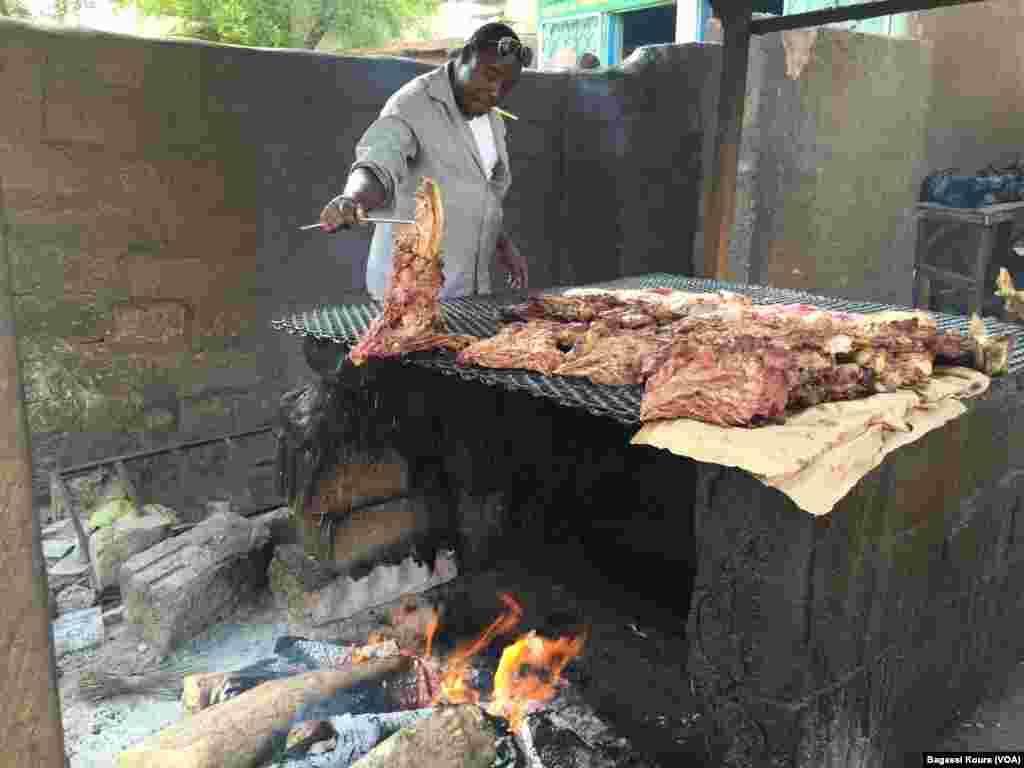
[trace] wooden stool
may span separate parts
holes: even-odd
[[[988,272],[996,242],[997,227],[1014,221],[1016,217],[1024,213],[1024,202],[1016,202],[971,209],[949,207],[931,203],[920,203],[914,206],[914,214],[917,220],[913,294],[913,307],[927,309],[931,294],[931,283],[933,279],[956,286],[966,287],[969,291],[969,314],[982,314],[986,297],[994,292],[994,285],[988,285]],[[977,253],[969,276],[940,268],[929,262],[928,256],[935,241],[952,227],[968,227],[979,231]],[[940,225],[931,237],[927,237],[927,222],[934,222]]]

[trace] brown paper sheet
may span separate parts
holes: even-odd
[[[790,416],[785,424],[751,429],[721,427],[687,419],[668,420],[646,424],[633,438],[630,444],[655,446],[698,461],[743,469],[789,496],[800,508],[816,516],[827,515],[864,475],[880,464],[888,454],[965,413],[966,409],[960,400],[985,393],[990,379],[978,371],[956,367],[936,367],[933,377],[921,390],[903,390],[853,401],[823,404]]]

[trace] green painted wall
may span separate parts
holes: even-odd
[[[660,0],[539,0],[539,15],[541,19],[546,19],[598,12],[620,12],[667,4]]]

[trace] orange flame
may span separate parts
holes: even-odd
[[[433,641],[440,624],[439,615],[435,609],[432,613],[432,617],[428,623],[425,632],[425,649],[424,656],[430,658],[432,654]]]
[[[519,622],[522,615],[522,608],[510,594],[502,593],[499,598],[505,603],[507,611],[499,616],[478,638],[467,646],[454,652],[448,662],[447,669],[441,684],[441,690],[435,698],[434,705],[443,697],[451,704],[474,703],[479,702],[479,693],[468,686],[465,679],[470,660],[491,643],[497,635],[509,633]]]
[[[581,653],[588,633],[554,639],[543,638],[532,631],[520,637],[503,651],[495,677],[493,695],[486,709],[490,715],[508,719],[513,730],[518,732],[524,723],[531,703],[546,702],[556,696],[561,673],[567,664]],[[509,633],[520,623],[523,610],[510,594],[501,594],[501,598],[507,609],[477,639],[452,654],[442,679],[440,689],[432,699],[432,706],[444,700],[451,704],[480,703],[481,694],[466,681],[470,660],[488,646],[496,636]],[[435,619],[428,628],[427,641],[428,654],[438,623]]]
[[[495,677],[493,697],[487,710],[491,715],[503,717],[509,720],[512,730],[518,732],[524,723],[530,702],[547,702],[555,696],[562,671],[567,664],[582,652],[586,639],[586,632],[574,637],[563,637],[553,640],[544,638],[531,631],[503,651]]]

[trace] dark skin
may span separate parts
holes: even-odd
[[[450,79],[456,102],[463,116],[469,119],[486,114],[503,100],[519,81],[522,67],[516,56],[499,57],[493,47],[476,50],[466,48],[453,63]],[[367,212],[384,206],[388,202],[386,190],[374,174],[363,168],[357,168],[349,175],[343,192],[323,209],[320,219],[323,230],[330,232],[353,227],[363,222]],[[495,250],[499,267],[507,272],[511,287],[526,290],[528,283],[527,263],[517,248],[503,232],[498,238]]]

